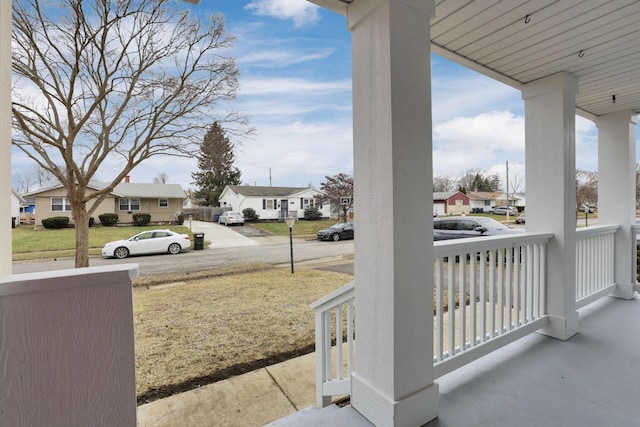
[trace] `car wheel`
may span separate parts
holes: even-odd
[[[168,252],[175,255],[176,254],[180,253],[181,249],[181,247],[180,245],[176,243],[172,243],[168,248]]]
[[[340,240],[340,236],[339,233],[334,233],[332,236],[333,241],[338,241]]]
[[[129,255],[129,250],[125,247],[117,247],[114,252],[114,256],[119,259],[123,259],[128,257]]]

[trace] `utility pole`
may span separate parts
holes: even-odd
[[[509,176],[508,161],[506,161],[506,190],[507,206],[510,206],[509,193]]]

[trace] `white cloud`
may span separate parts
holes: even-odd
[[[289,78],[267,77],[250,77],[241,80],[240,95],[263,95],[286,94],[294,94],[303,95],[313,93],[325,95],[351,91],[351,80],[333,81],[321,81],[307,80],[293,77]]]
[[[278,50],[270,49],[249,52],[249,53],[238,58],[237,63],[243,65],[250,65],[265,68],[284,68],[289,66],[311,61],[323,60],[330,56],[335,50],[329,48],[313,50],[301,50],[295,49],[282,49]]]
[[[320,121],[310,122],[295,121],[286,124],[274,123],[263,123],[259,128],[261,133],[252,141],[248,141],[241,146],[236,155],[237,163],[242,172],[243,181],[253,185],[269,185],[269,170],[271,170],[273,185],[283,185],[304,186],[311,180],[317,187],[323,177],[341,172],[352,174],[353,168],[352,134],[350,122],[324,122]]]
[[[309,25],[313,25],[318,21],[320,17],[317,6],[305,0],[256,0],[246,5],[244,9],[252,10],[254,14],[261,16],[268,16],[283,20],[291,19],[296,27],[301,27]]]

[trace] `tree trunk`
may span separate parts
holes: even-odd
[[[75,264],[75,268],[89,267],[89,230],[88,217],[86,207],[86,203],[80,202],[76,203],[72,203],[72,217],[75,224],[75,241],[76,247]]]

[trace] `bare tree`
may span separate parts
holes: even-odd
[[[517,173],[515,173],[510,176],[509,177],[509,191],[511,195],[522,193],[524,190],[524,185],[522,177]]]
[[[448,175],[443,176],[433,176],[433,192],[450,192],[456,190],[456,183],[455,179]]]
[[[320,190],[324,192],[324,195],[316,196],[316,200],[320,203],[329,203],[337,209],[338,205],[341,209],[345,223],[347,220],[347,213],[353,202],[353,196],[354,182],[352,177],[344,173],[340,173],[333,176],[325,176],[326,182],[321,183]]]
[[[76,233],[76,267],[88,266],[88,218],[119,182],[143,161],[157,155],[191,156],[213,116],[220,122],[239,124],[238,132],[243,132],[244,123],[236,114],[224,112],[238,89],[236,64],[227,54],[233,38],[226,35],[223,16],[209,15],[204,22],[191,15],[182,3],[166,0],[113,1],[58,0],[53,4],[43,0],[13,1],[13,44],[12,64],[14,84],[13,110],[14,144],[41,167],[51,173],[66,189]],[[102,170],[113,179],[109,184],[98,191],[88,191],[89,184]]]
[[[161,172],[153,179],[153,183],[158,184],[165,184],[168,182],[169,178],[167,174],[163,172]]]
[[[597,172],[577,169],[576,172],[576,209],[578,209],[582,206],[597,202],[598,182],[598,176]]]
[[[25,194],[36,188],[41,186],[45,183],[51,181],[54,177],[49,171],[36,164],[30,171],[22,172],[14,174],[12,180],[16,190],[20,194]]]
[[[486,192],[495,192],[499,190],[500,182],[498,175],[485,175],[485,172],[479,169],[471,169],[466,171],[464,175],[458,180],[458,185],[460,189],[469,192],[475,191]]]

